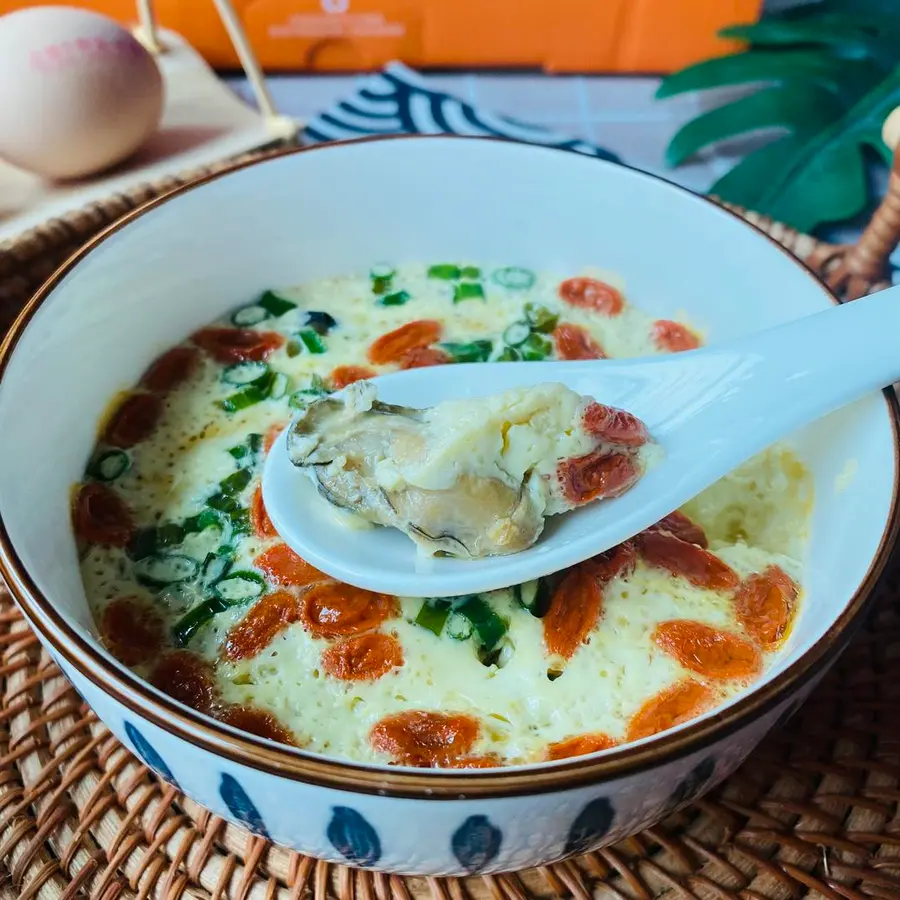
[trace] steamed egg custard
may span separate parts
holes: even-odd
[[[331,756],[356,761],[455,768],[491,767],[564,758],[620,745],[667,730],[723,704],[765,674],[789,636],[801,603],[801,563],[812,504],[811,477],[788,446],[773,446],[640,535],[565,572],[491,593],[446,599],[386,596],[336,582],[303,561],[278,537],[264,508],[260,484],[262,463],[275,438],[296,417],[296,432],[328,415],[346,415],[347,433],[361,444],[415,440],[418,431],[378,410],[365,380],[397,369],[492,360],[590,359],[668,354],[700,345],[700,335],[683,321],[655,320],[628,302],[617,276],[594,269],[577,274],[441,262],[375,266],[371,271],[263,293],[161,355],[130,390],[112,399],[82,481],[73,489],[73,520],[85,588],[102,642],[122,663],[177,700],[246,732]],[[476,528],[484,503],[453,509],[410,493],[444,490],[446,474],[486,476],[496,444],[489,442],[475,470],[454,468],[458,447],[437,421],[433,455],[387,453],[377,484],[411,513],[426,515],[429,540],[448,535],[478,553],[482,533],[497,545],[526,539],[537,519],[518,511],[514,485],[531,463],[508,428],[509,480],[498,478],[492,510],[509,511],[508,529]],[[501,399],[502,408],[520,408],[526,429],[545,411],[570,423],[563,459],[619,454],[638,469],[651,444],[627,429],[613,440],[597,424],[618,412],[546,386]],[[591,468],[540,464],[542,512],[565,505],[573,483],[588,492],[610,482],[588,476]],[[488,405],[477,414],[492,427],[511,420]],[[362,487],[342,483],[340,466],[329,485],[336,495]],[[331,395],[355,383],[348,409]]]
[[[424,553],[476,558],[518,552],[533,545],[543,530],[545,516],[560,514],[590,502],[617,497],[634,485],[643,473],[649,435],[644,424],[628,412],[600,404],[559,384],[541,384],[486,397],[448,401],[428,409],[414,409],[378,402],[374,385],[364,381],[347,386],[342,396],[316,399],[299,412],[289,432],[288,449],[293,464],[309,472],[325,500],[365,521],[397,528],[409,536]]]

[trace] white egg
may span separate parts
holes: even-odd
[[[162,114],[164,90],[161,73],[151,54],[123,27],[103,15],[66,7],[34,7],[0,16],[0,159],[50,179],[70,179],[90,175],[114,165],[135,152],[155,130]]]

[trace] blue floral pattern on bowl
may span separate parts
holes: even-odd
[[[253,833],[268,839],[269,835],[258,809],[237,780],[227,773],[222,773],[219,791],[221,797],[231,814]]]
[[[499,854],[502,842],[502,831],[490,822],[486,815],[474,815],[466,819],[452,837],[451,845],[454,855],[470,875],[479,872],[491,863]]]
[[[135,726],[131,722],[126,720],[124,724],[125,732],[137,756],[152,770],[171,785],[180,791],[180,787],[172,772],[160,755]]]
[[[327,828],[326,834],[330,842],[340,854],[353,864],[364,867],[375,865],[381,857],[382,852],[380,839],[374,827],[356,810],[343,806],[335,806],[333,810],[333,816]]]
[[[566,855],[582,854],[600,845],[612,826],[615,816],[615,810],[608,797],[599,797],[588,803],[578,815],[570,828],[565,847]]]

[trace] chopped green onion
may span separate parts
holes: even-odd
[[[516,348],[506,346],[496,358],[496,361],[521,361],[521,355]]]
[[[473,630],[473,624],[467,617],[455,611],[450,613],[447,623],[447,632],[450,637],[456,640],[465,640],[472,636]]]
[[[541,334],[537,333],[532,333],[525,343],[521,345],[520,350],[523,360],[528,361],[536,361],[546,359],[552,351],[552,345],[548,338]]]
[[[383,306],[398,306],[403,305],[411,299],[411,295],[406,290],[401,290],[385,296],[379,300],[379,304]]]
[[[221,529],[221,520],[218,514],[212,509],[205,509],[199,513],[186,519],[184,523],[184,530],[186,534],[200,533],[211,527],[215,527]]]
[[[202,602],[185,614],[174,626],[172,632],[174,644],[179,647],[183,647],[187,645],[201,627],[211,621],[214,616],[228,608],[230,604],[217,597],[212,597]]]
[[[454,304],[466,301],[472,299],[485,299],[484,289],[480,282],[460,282],[455,285],[453,299]]]
[[[107,482],[113,481],[126,472],[130,466],[130,459],[127,453],[118,449],[103,452],[88,468],[88,474],[100,481]]]
[[[128,555],[135,561],[140,560],[157,553],[167,548],[177,546],[183,542],[187,529],[184,525],[174,522],[169,522],[161,525],[142,528],[138,529],[132,537],[127,548]]]
[[[383,279],[390,280],[396,273],[394,267],[389,264],[376,264],[371,267],[369,275],[372,280],[379,279]]]
[[[228,511],[228,522],[231,527],[231,537],[238,535],[250,533],[251,527],[249,510],[245,508],[236,508]]]
[[[557,325],[560,316],[544,306],[531,303],[525,303],[525,315],[533,330],[538,332],[547,333],[553,332]]]
[[[298,409],[304,409],[313,399],[332,393],[324,381],[319,375],[313,374],[309,387],[298,390],[289,398],[288,404],[291,408]]]
[[[288,401],[288,406],[293,409],[298,410],[303,409],[316,398],[307,391],[303,390],[298,390],[291,395]]]
[[[453,611],[469,620],[484,652],[489,652],[495,648],[508,629],[507,623],[482,599],[476,595],[460,598],[453,603]]]
[[[252,304],[238,309],[231,317],[231,321],[235,326],[242,327],[254,326],[260,323],[269,317],[269,313],[261,304]]]
[[[422,605],[415,619],[416,624],[429,630],[436,635],[440,636],[450,612],[450,603],[445,600],[425,600]]]
[[[270,316],[275,317],[279,317],[296,308],[296,304],[282,297],[270,290],[266,290],[258,301],[258,305],[267,311]]]
[[[289,357],[294,357],[305,351],[311,354],[322,354],[326,352],[326,346],[317,332],[311,328],[306,328],[297,333],[295,340],[290,341],[287,347],[287,353]]]
[[[232,565],[232,559],[217,553],[208,553],[200,571],[203,584],[207,586],[211,585],[218,581],[226,575]]]
[[[275,373],[269,393],[269,399],[277,400],[283,398],[287,393],[289,386],[289,378],[283,373]]]
[[[241,492],[249,483],[252,477],[251,471],[247,468],[242,468],[233,473],[219,482],[219,491],[227,496],[231,496]]]
[[[460,271],[460,278],[465,279],[472,280],[480,278],[482,273],[480,268],[476,266],[464,266]]]
[[[377,295],[382,295],[388,293],[391,289],[393,277],[396,273],[392,266],[385,264],[381,264],[372,267],[369,274],[372,284],[372,291]]]
[[[209,497],[206,504],[212,509],[221,512],[229,513],[238,508],[239,508],[239,503],[234,497],[218,492]]]
[[[255,381],[248,384],[238,391],[221,401],[221,408],[227,412],[233,413],[247,408],[265,400],[268,396],[274,377],[270,370],[264,375]]]
[[[510,266],[495,270],[492,274],[492,278],[496,283],[509,290],[529,290],[534,284],[536,279],[533,272],[525,268],[514,266]]]
[[[254,433],[250,433],[244,443],[231,448],[227,451],[233,458],[239,462],[243,461],[247,465],[253,465],[262,447],[262,435]]]
[[[199,565],[193,558],[180,554],[160,554],[156,553],[134,562],[134,574],[137,581],[145,586],[154,587],[160,587],[193,579],[198,575]]]
[[[250,384],[265,376],[269,371],[269,366],[263,362],[242,362],[225,368],[222,374],[222,380],[226,383],[239,386]]]
[[[266,584],[262,576],[253,571],[247,570],[232,572],[214,584],[212,588],[215,595],[230,605],[244,603],[257,598],[265,592]]]
[[[547,580],[540,578],[535,580],[518,585],[513,588],[514,597],[519,606],[528,611],[536,617],[541,618],[548,612],[552,595]]]
[[[461,268],[454,264],[437,264],[429,267],[427,274],[429,278],[445,280],[455,280],[459,278],[461,274]]]
[[[482,362],[488,360],[493,350],[493,343],[488,340],[478,340],[467,343],[456,343],[452,342],[439,344],[440,348],[447,352],[455,362],[461,363],[466,362]]]
[[[517,347],[525,343],[531,333],[531,326],[526,322],[516,322],[507,327],[503,333],[503,339],[506,344],[511,347]]]
[[[337,326],[337,322],[330,314],[320,311],[307,311],[304,325],[308,328],[312,329],[316,334],[323,336],[327,335],[331,329]]]

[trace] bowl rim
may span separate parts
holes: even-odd
[[[84,637],[58,613],[50,599],[39,590],[16,553],[0,512],[0,573],[31,626],[54,651],[88,681],[132,713],[164,731],[226,760],[283,778],[355,793],[424,800],[514,797],[597,785],[689,756],[730,735],[784,703],[824,671],[850,640],[875,597],[874,587],[888,561],[900,528],[900,402],[891,388],[882,391],[893,433],[894,471],[891,505],[879,545],[861,582],[844,609],[819,640],[785,670],[721,711],[638,744],[540,766],[516,766],[474,771],[375,767],[369,764],[321,756],[241,732],[170,699],[128,669],[104,655],[97,644]],[[71,270],[106,240],[137,219],[174,198],[242,170],[299,154],[379,141],[444,140],[507,144],[528,147],[535,152],[569,153],[573,151],[499,138],[455,135],[400,135],[372,136],[272,151],[251,159],[241,159],[178,186],[143,203],[102,230],[68,258],[49,277],[19,313],[0,344],[0,379],[33,316]],[[763,230],[726,207],[658,176],[629,166],[597,159],[597,165],[625,168],[722,215],[731,216],[758,234],[800,268],[834,305],[841,302],[811,269]]]

